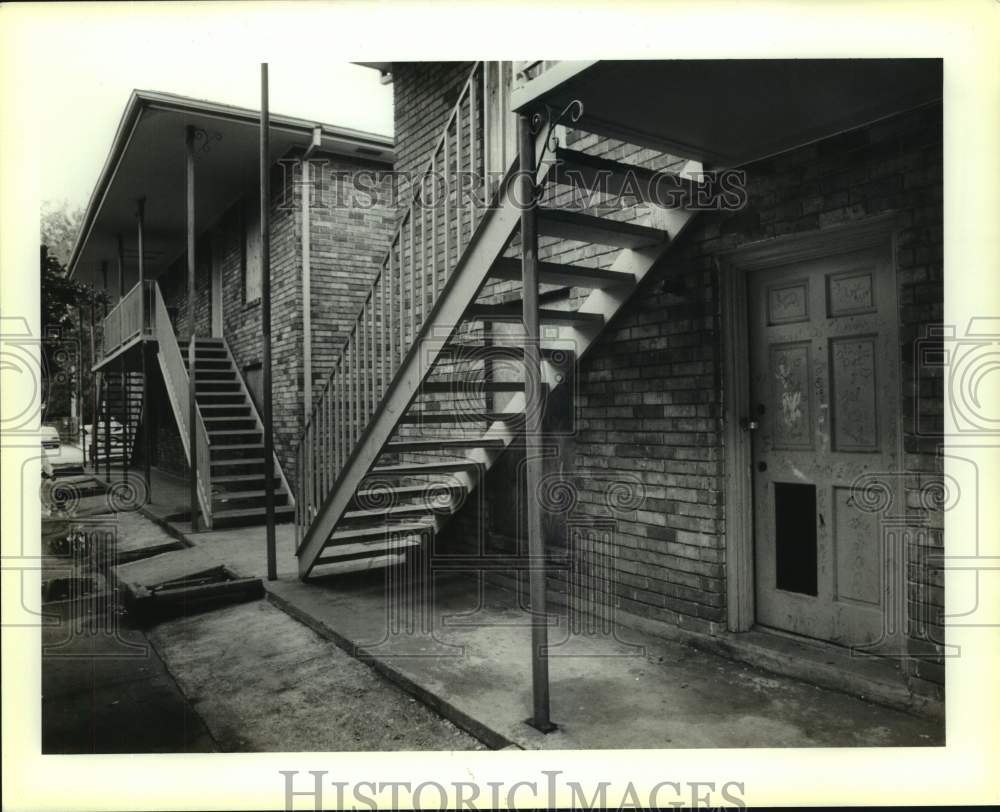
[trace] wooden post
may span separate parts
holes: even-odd
[[[534,140],[527,115],[519,114],[518,120],[521,220],[524,345],[526,490],[530,593],[532,621],[532,649],[531,654],[533,701],[533,715],[527,722],[543,733],[548,733],[557,727],[550,720],[547,639],[546,576],[545,549],[541,508],[538,498],[538,490],[543,475],[541,449],[542,393],[540,341],[538,252]]]
[[[144,478],[147,501],[151,502],[151,444],[150,405],[148,371],[148,348],[146,342],[146,325],[151,316],[150,309],[151,304],[147,299],[144,284],[145,279],[144,266],[144,228],[145,198],[140,198],[137,203],[137,232],[138,278],[140,287],[141,315],[141,340],[140,344],[142,381],[143,391],[142,395],[143,403],[142,409]]]
[[[196,390],[196,325],[195,298],[196,294],[195,217],[195,174],[194,170],[195,128],[189,125],[186,129],[186,215],[187,261],[187,316],[189,337],[188,350],[189,392],[189,425],[190,471],[189,487],[190,510],[192,530],[197,531],[199,508],[197,482],[197,413]]]
[[[273,469],[274,446],[273,435],[271,360],[271,306],[269,216],[270,194],[269,171],[269,126],[268,63],[261,63],[260,160],[259,164],[260,180],[261,276],[261,306],[263,350],[262,376],[264,423],[264,450],[267,578],[272,581],[276,579],[275,501]]]

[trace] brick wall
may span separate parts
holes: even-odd
[[[610,520],[614,526],[614,590],[617,606],[635,615],[710,634],[725,630],[727,618],[725,540],[722,346],[719,253],[750,242],[818,230],[888,212],[898,213],[901,230],[896,234],[901,372],[900,409],[909,514],[908,613],[911,619],[910,652],[932,652],[932,658],[906,662],[912,687],[934,695],[944,678],[938,647],[921,639],[920,624],[941,640],[942,576],[920,561],[920,555],[941,550],[942,515],[925,496],[940,482],[939,437],[915,431],[918,410],[923,425],[941,424],[941,377],[914,365],[914,344],[943,316],[941,107],[933,106],[903,114],[748,166],[749,204],[739,213],[703,213],[692,225],[607,329],[578,373],[576,403],[548,414],[550,424],[564,422],[569,411],[576,431],[554,442],[546,467],[574,484],[575,502],[568,511],[555,504],[546,517],[548,542],[556,548]],[[468,73],[469,63],[394,64],[398,169],[422,166],[440,133],[456,88]],[[481,531],[492,532],[490,545],[510,548],[510,536],[519,534],[516,487],[521,455],[512,451],[488,474],[485,499],[475,498],[459,513],[438,542],[445,547],[477,547]],[[675,172],[682,165],[678,158],[580,132],[569,132],[572,147],[624,162]],[[542,259],[608,267],[618,252],[567,241],[544,240],[539,248]],[[590,540],[581,545],[586,559],[576,571],[589,576],[607,564],[605,542]],[[493,301],[520,298],[517,281],[488,286],[485,292]],[[548,306],[568,306],[586,291],[548,291]],[[610,216],[647,223],[642,207],[629,207]],[[565,592],[570,577],[564,571],[553,576],[553,590]]]
[[[332,197],[316,196],[311,212],[312,311],[314,390],[318,395],[384,255],[394,219],[391,207],[379,204],[365,210],[338,206]],[[293,155],[290,162],[275,166],[272,173],[271,240],[271,295],[272,393],[276,453],[294,489],[295,447],[303,427],[303,331],[301,273],[301,198],[294,185],[300,170]],[[263,350],[260,301],[245,303],[242,263],[244,214],[258,203],[254,192],[233,205],[220,219],[199,235],[196,272],[196,322],[200,335],[210,335],[210,271],[213,254],[222,267],[224,334],[240,371],[261,363]],[[186,259],[180,256],[159,281],[167,306],[178,310],[175,329],[178,335],[186,336]],[[313,171],[329,189],[333,173],[384,169],[384,164],[319,155]]]
[[[395,169],[405,179],[400,184],[400,197],[401,209],[405,209],[413,195],[405,181],[406,173],[422,171],[429,160],[431,153],[441,135],[443,128],[474,63],[470,62],[394,62],[392,67],[394,108],[394,129],[396,145]]]

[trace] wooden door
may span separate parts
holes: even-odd
[[[879,639],[889,584],[878,516],[858,503],[851,487],[861,475],[895,471],[897,459],[898,384],[895,301],[889,249],[860,251],[753,272],[747,280],[750,370],[750,416],[756,424],[752,440],[757,623],[843,645],[859,645]]]

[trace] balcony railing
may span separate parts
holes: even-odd
[[[154,318],[154,282],[150,279],[134,285],[102,321],[101,360],[109,358],[139,337],[151,338],[155,327]]]

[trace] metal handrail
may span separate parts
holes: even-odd
[[[450,276],[483,219],[486,203],[492,196],[488,174],[505,170],[514,154],[513,132],[507,117],[512,64],[476,62],[466,80],[412,194],[411,203],[399,221],[383,263],[372,284],[333,369],[306,422],[295,449],[297,495],[295,516],[298,539],[318,512],[371,418],[378,412],[380,402]],[[444,198],[437,198],[438,178],[446,179]],[[452,200],[455,179],[460,181],[457,198]],[[464,183],[469,178],[485,182]]]

